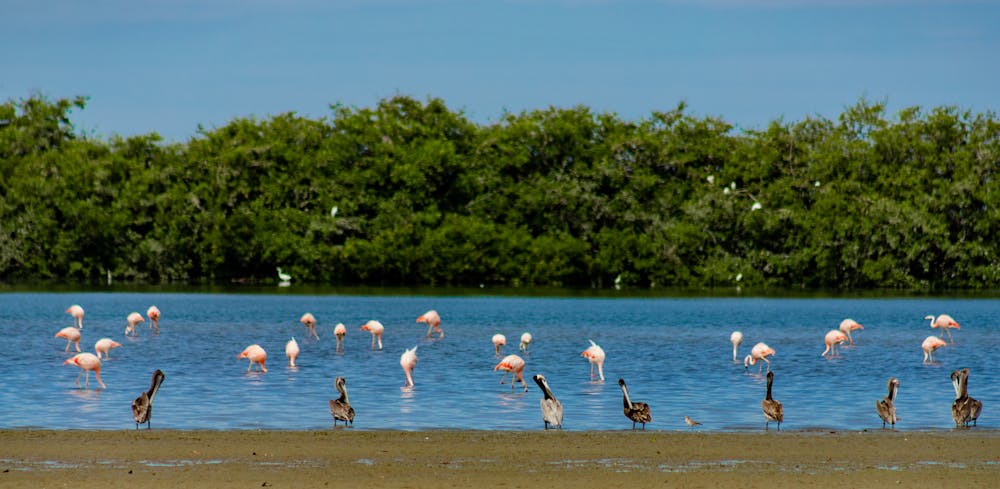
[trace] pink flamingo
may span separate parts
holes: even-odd
[[[849,345],[854,345],[853,341],[852,332],[858,330],[864,330],[863,326],[852,319],[849,318],[842,321],[839,326],[839,331],[843,332],[846,336],[849,342]]]
[[[415,346],[411,349],[407,349],[400,357],[400,365],[404,372],[406,378],[404,386],[407,387],[413,387],[414,383],[412,377],[412,373],[417,363],[418,359],[415,353],[418,347],[419,346]]]
[[[75,327],[66,327],[57,332],[54,337],[58,338],[67,339],[67,344],[64,351],[68,352],[71,343],[75,344],[77,353],[81,351],[79,344],[81,337],[80,330]]]
[[[79,353],[73,357],[64,361],[62,365],[71,364],[80,368],[82,370],[76,379],[76,385],[79,385],[79,376],[86,374],[86,387],[89,388],[89,372],[94,371],[96,380],[102,389],[107,387],[100,378],[101,361],[98,357],[90,353]]]
[[[300,318],[300,322],[307,327],[310,333],[310,337],[317,339],[319,339],[316,329],[317,320],[315,318],[311,313],[307,312]]]
[[[378,349],[382,350],[382,335],[384,331],[384,326],[379,321],[371,320],[360,327],[360,330],[365,331],[369,331],[372,335],[372,344],[371,348],[374,349],[377,341]]]
[[[95,350],[99,359],[102,358],[102,353],[105,358],[110,358],[109,351],[114,348],[121,347],[121,344],[109,338],[102,338],[95,343]]]
[[[75,325],[78,329],[82,329],[82,323],[84,315],[84,310],[81,306],[77,305],[71,305],[65,312],[71,315],[75,320]]]
[[[440,334],[439,338],[443,338],[444,334],[443,329],[440,328],[441,319],[438,313],[434,310],[429,310],[417,318],[415,322],[425,322],[428,326],[427,337],[432,337],[432,331]]]
[[[505,357],[494,367],[493,371],[501,370],[505,371],[504,375],[501,377],[500,384],[504,384],[504,379],[508,373],[512,374],[511,386],[513,391],[515,380],[518,381],[522,384],[524,391],[528,390],[527,386],[523,378],[523,372],[525,365],[525,361],[517,355],[512,354]]]
[[[501,354],[501,350],[502,346],[506,345],[506,339],[504,335],[498,333],[493,336],[491,340],[495,347],[496,356],[499,357]]]
[[[148,308],[146,313],[147,317],[150,321],[150,326],[154,328],[154,332],[159,333],[158,321],[159,321],[161,314],[159,309],[154,305]]]
[[[839,357],[839,352],[836,347],[849,340],[846,334],[839,330],[830,330],[825,337],[826,350],[820,355],[825,357],[829,351],[831,357]]]
[[[960,325],[950,316],[946,314],[940,314],[936,319],[933,315],[929,315],[924,318],[926,320],[930,320],[930,327],[944,330],[948,334],[950,343],[954,341],[949,329],[960,329]]]
[[[339,323],[335,326],[334,331],[335,337],[337,338],[337,342],[336,351],[341,353],[343,350],[344,339],[346,335],[346,329],[345,324]]]
[[[590,376],[591,380],[596,380],[594,369],[596,365],[598,374],[600,380],[604,382],[603,366],[606,356],[605,351],[592,340],[588,340],[592,345],[581,353],[581,356],[587,358],[591,365]]]
[[[523,352],[527,355],[529,347],[533,340],[533,336],[528,332],[524,332],[521,336],[519,348],[519,351]]]
[[[285,353],[289,360],[289,367],[296,367],[295,361],[298,356],[300,352],[299,346],[293,336],[286,344],[285,349]]]
[[[259,364],[260,370],[263,374],[267,372],[265,365],[267,355],[265,350],[257,344],[252,344],[245,349],[238,355],[237,360],[246,358],[250,361],[247,372],[250,372],[254,364]]]
[[[945,341],[936,336],[928,336],[923,342],[921,347],[924,353],[924,357],[923,364],[931,364],[935,363],[933,357],[933,352],[939,348],[948,345]]]
[[[137,312],[133,312],[128,315],[127,320],[127,325],[125,331],[126,336],[136,335],[138,334],[135,330],[135,328],[139,323],[144,321],[143,317]]]
[[[763,342],[759,342],[752,348],[751,353],[744,358],[744,365],[747,370],[750,365],[753,365],[762,360],[767,363],[768,371],[770,371],[770,362],[767,357],[770,356],[775,356],[775,350],[770,347]],[[762,364],[759,368],[759,373],[763,366]]]
[[[733,361],[734,363],[738,362],[738,346],[742,343],[743,339],[743,334],[739,331],[735,331],[730,335],[730,340],[733,345]]]

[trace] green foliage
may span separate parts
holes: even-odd
[[[164,144],[156,133],[101,141],[78,137],[70,122],[71,111],[85,108],[86,98],[53,101],[34,96],[0,104],[0,280],[101,281],[109,271],[119,280],[144,283],[242,281],[273,281],[279,265],[301,282],[348,284],[551,285],[580,287],[753,286],[860,288],[994,288],[1000,285],[1000,123],[994,114],[974,114],[951,107],[905,109],[888,119],[884,103],[862,100],[833,120],[774,121],[762,130],[738,132],[722,119],[687,116],[684,104],[635,122],[577,107],[507,114],[496,124],[476,125],[435,98],[423,102],[399,95],[370,108],[332,107],[331,117],[315,121],[289,112],[265,120],[239,119],[180,144]]]

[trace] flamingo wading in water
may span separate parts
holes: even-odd
[[[345,325],[338,323],[334,328],[334,333],[337,340],[336,351],[337,353],[343,352],[344,344],[344,340],[347,331]]]
[[[377,340],[378,351],[382,349],[382,335],[384,331],[384,326],[379,321],[371,320],[360,327],[360,330],[370,332],[372,336],[372,344],[371,349],[375,350]]]
[[[74,324],[77,329],[82,329],[82,323],[84,315],[84,310],[81,306],[77,305],[71,305],[65,312],[71,315],[74,319]]]
[[[581,356],[587,358],[591,366],[590,375],[591,381],[595,380],[599,377],[600,381],[604,381],[603,366],[606,356],[604,350],[592,340],[588,340],[592,345],[581,353]],[[597,369],[598,376],[595,376],[595,365]]]
[[[81,370],[76,379],[76,385],[79,385],[79,380],[80,376],[85,375],[85,385],[89,389],[89,372],[94,371],[96,380],[102,389],[107,387],[100,378],[101,361],[96,355],[89,353],[79,353],[73,357],[64,361],[62,365],[71,364],[80,368]]]
[[[959,324],[952,317],[947,314],[942,314],[936,317],[932,315],[925,316],[924,320],[930,320],[930,327],[943,330],[949,335],[949,342],[953,342],[953,338],[950,329],[961,329]]]
[[[766,344],[762,342],[759,342],[752,348],[751,353],[744,358],[744,366],[747,371],[750,365],[751,366],[755,364],[759,361],[763,361],[767,364],[768,370],[770,373],[770,361],[768,360],[768,356],[775,356],[775,350],[771,348]],[[763,366],[762,364],[759,368],[759,374]]]
[[[329,410],[334,419],[334,426],[336,426],[338,421],[344,421],[346,427],[349,422],[353,427],[353,420],[355,416],[355,411],[349,402],[346,386],[346,380],[342,377],[336,377],[334,384],[336,389],[340,394],[339,398],[335,400],[329,400]]]
[[[738,346],[742,343],[743,339],[743,334],[739,331],[733,331],[730,337],[730,340],[733,346],[733,362],[736,363],[738,362]]]
[[[524,354],[528,354],[529,347],[533,340],[533,336],[529,332],[525,332],[521,335],[519,347],[519,351],[523,352]]]
[[[300,349],[298,344],[293,336],[286,344],[285,349],[286,356],[288,357],[290,367],[296,367],[295,362],[300,353]]]
[[[645,429],[645,424],[652,421],[651,412],[649,405],[643,402],[635,402],[631,401],[626,383],[621,377],[618,382],[623,394],[623,411],[625,416],[633,422],[633,431],[635,431],[636,423],[641,423],[644,431]]]
[[[161,314],[160,310],[154,305],[149,307],[146,314],[148,319],[150,320],[150,325],[154,330],[155,333],[159,333],[158,321],[159,321]]]
[[[412,373],[418,361],[418,358],[415,353],[418,347],[419,346],[415,346],[411,349],[406,349],[400,358],[400,363],[405,375],[405,382],[404,387],[412,387],[415,385],[412,377]]]
[[[839,330],[844,333],[847,337],[849,345],[854,345],[852,334],[853,331],[860,330],[864,330],[864,327],[853,319],[848,318],[842,321],[839,326]]]
[[[548,430],[550,425],[562,429],[563,407],[560,401],[553,395],[545,377],[541,374],[533,375],[533,379],[543,392],[543,397],[540,404],[545,429]]]
[[[144,321],[143,317],[137,312],[133,312],[128,315],[127,320],[127,325],[125,331],[125,335],[128,336],[138,335],[138,332],[135,331],[135,327],[140,323]]]
[[[506,345],[506,338],[503,334],[497,333],[490,339],[495,348],[495,353],[497,357],[500,357],[502,347]]]
[[[117,348],[123,346],[121,344],[109,338],[102,338],[95,343],[95,351],[99,359],[102,358],[102,353],[105,358],[110,358],[109,351],[114,348]]]
[[[66,339],[67,341],[66,347],[64,351],[68,352],[71,344],[75,344],[76,351],[79,352],[81,351],[79,344],[81,338],[81,334],[79,329],[75,327],[66,327],[57,332],[54,337],[59,338]]]
[[[433,332],[439,333],[439,338],[443,338],[444,334],[443,329],[440,327],[441,319],[438,313],[434,310],[429,310],[417,318],[415,322],[423,322],[427,324],[428,328],[426,335],[427,337],[431,337]]]
[[[849,339],[846,334],[839,330],[830,330],[826,335],[824,340],[825,342],[826,348],[821,356],[826,357],[828,352],[831,357],[839,357],[839,352],[837,348]]]
[[[247,358],[249,361],[247,372],[250,372],[254,364],[258,364],[261,372],[266,374],[267,370],[265,364],[267,355],[265,350],[257,344],[252,344],[245,349],[238,355],[237,360]]]
[[[493,371],[502,370],[505,372],[501,378],[500,384],[503,384],[505,378],[508,373],[512,374],[511,385],[512,391],[514,388],[515,381],[519,381],[522,385],[525,391],[529,390],[523,378],[523,372],[525,365],[525,361],[518,355],[511,354],[505,357],[494,367]]]
[[[923,364],[931,364],[935,363],[933,356],[934,351],[948,344],[945,341],[936,336],[928,336],[922,343],[921,347],[924,354]]]
[[[319,339],[318,335],[316,331],[317,320],[311,313],[307,312],[300,318],[300,322],[307,327],[309,332],[309,336],[318,340]]]
[[[888,395],[875,403],[877,413],[883,422],[883,428],[884,430],[887,422],[893,430],[895,424],[898,420],[894,403],[897,396],[900,382],[896,377],[890,377],[888,381]]]
[[[152,375],[151,383],[148,390],[141,393],[139,397],[132,402],[132,411],[137,431],[142,423],[147,423],[147,429],[151,429],[151,420],[153,401],[156,394],[165,378],[165,376],[161,370],[157,369]]]

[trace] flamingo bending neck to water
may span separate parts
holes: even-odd
[[[412,387],[415,385],[412,377],[412,373],[418,361],[418,358],[415,353],[418,347],[419,346],[415,346],[411,349],[406,349],[400,358],[400,365],[404,372],[406,378],[404,387]]]
[[[935,364],[933,356],[934,351],[948,344],[942,340],[942,339],[936,336],[928,336],[922,343],[921,347],[924,354],[923,364]]]
[[[384,326],[379,321],[371,320],[360,327],[360,330],[365,331],[369,331],[372,335],[372,342],[371,349],[375,350],[377,340],[378,351],[382,349],[382,335],[384,331]]]
[[[733,361],[734,363],[738,362],[738,346],[742,343],[743,339],[743,334],[739,331],[735,331],[731,333],[730,340],[733,346]]]
[[[81,306],[77,305],[71,305],[65,312],[71,315],[74,319],[74,324],[77,329],[82,329],[82,323],[84,315],[84,310]]]
[[[443,329],[440,327],[441,319],[438,313],[434,310],[429,310],[417,318],[415,322],[423,322],[427,324],[428,328],[426,335],[427,337],[431,337],[433,332],[439,333],[439,338],[443,338],[444,334]]]
[[[318,340],[319,337],[316,331],[317,320],[311,313],[307,312],[300,318],[300,322],[305,326],[306,326],[309,332],[309,337],[314,338]]]
[[[592,381],[597,379],[599,377],[600,381],[604,381],[603,366],[606,356],[605,351],[592,340],[587,339],[592,345],[581,353],[581,356],[587,358],[590,364],[590,377]],[[597,376],[595,376],[595,365],[597,369]]]
[[[849,345],[854,345],[852,334],[853,331],[860,330],[864,330],[863,326],[852,319],[849,318],[842,321],[839,326],[839,330],[844,333],[847,337]]]
[[[751,353],[744,358],[744,364],[745,370],[759,361],[764,361],[767,365],[769,373],[770,371],[770,361],[768,360],[768,356],[775,356],[775,350],[763,342],[759,342],[752,348]],[[763,366],[762,364],[759,368],[759,374]]]
[[[102,389],[107,387],[100,378],[101,361],[96,355],[89,353],[79,353],[73,357],[64,361],[63,365],[70,364],[80,367],[81,371],[76,378],[76,385],[79,385],[79,380],[80,376],[85,375],[85,386],[89,389],[89,372],[94,371],[96,380]]]
[[[512,354],[505,357],[494,367],[493,371],[502,370],[505,372],[501,378],[500,384],[503,384],[505,378],[508,374],[512,374],[511,385],[512,391],[514,388],[515,381],[519,381],[522,385],[525,391],[529,390],[523,378],[523,372],[525,365],[525,361],[517,355]]]
[[[839,330],[830,330],[826,335],[824,340],[825,342],[826,348],[820,356],[825,357],[829,353],[831,357],[839,357],[839,352],[837,348],[849,339],[846,334]]]
[[[261,372],[266,374],[267,370],[265,366],[267,354],[263,348],[256,344],[252,344],[246,348],[238,355],[237,359],[247,358],[249,361],[247,372],[250,372],[254,364],[258,364]]]
[[[54,337],[59,338],[66,339],[67,341],[66,347],[64,351],[68,352],[71,344],[75,344],[76,351],[79,352],[81,351],[79,344],[81,338],[81,334],[79,329],[75,327],[66,327],[57,332]]]

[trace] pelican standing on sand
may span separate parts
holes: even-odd
[[[428,337],[432,337],[432,332],[436,332],[439,333],[439,339],[444,337],[443,329],[440,327],[441,319],[438,313],[434,310],[429,310],[417,318],[415,322],[424,322],[429,326],[426,335]]]
[[[967,383],[970,369],[966,368],[965,369],[953,371],[951,375],[952,382],[956,392],[956,398],[952,406],[952,415],[957,427],[969,427],[969,423],[975,423],[982,410],[982,402],[968,396],[968,388]]]
[[[766,344],[762,342],[759,342],[752,348],[751,353],[744,358],[744,364],[745,370],[759,361],[767,362],[768,372],[770,372],[770,362],[767,357],[770,356],[775,356],[775,350],[771,348]],[[759,374],[763,366],[762,364],[759,368]]]
[[[84,310],[81,306],[77,305],[71,305],[65,312],[71,315],[74,319],[74,326],[78,329],[82,329],[82,323],[84,315]]]
[[[944,330],[949,336],[949,342],[953,342],[953,338],[950,329],[960,329],[960,325],[950,316],[946,314],[942,314],[936,317],[932,315],[925,316],[924,320],[930,320],[930,327],[932,328]]]
[[[404,372],[406,379],[403,387],[412,387],[415,385],[412,377],[412,373],[418,361],[418,358],[415,353],[418,347],[419,346],[415,346],[411,349],[406,349],[400,358],[400,365]]]
[[[151,419],[153,403],[154,398],[166,376],[158,368],[152,375],[151,383],[149,389],[138,396],[132,403],[132,410],[133,418],[136,424],[136,430],[143,423],[147,423],[147,429],[151,429]]]
[[[739,331],[733,331],[730,337],[730,340],[733,346],[733,361],[734,363],[738,362],[738,346],[742,343],[743,339],[743,334]]]
[[[338,323],[334,328],[334,333],[337,340],[336,351],[338,353],[343,351],[344,341],[347,332],[346,327],[342,323]]]
[[[143,317],[137,312],[131,312],[127,317],[127,325],[125,329],[125,336],[136,336],[139,334],[135,329],[138,324],[144,321]]]
[[[89,372],[94,371],[96,379],[101,388],[107,388],[101,379],[100,375],[101,363],[100,359],[96,355],[89,353],[77,353],[74,357],[64,361],[63,365],[70,364],[80,367],[81,371],[76,380],[76,385],[79,385],[79,377],[85,374],[85,386],[89,389]]]
[[[160,310],[154,305],[148,308],[147,313],[147,317],[150,321],[150,325],[154,330],[155,333],[159,333],[158,322],[161,316]]]
[[[495,366],[493,370],[502,370],[505,372],[501,378],[500,384],[503,384],[505,378],[508,373],[512,374],[511,385],[512,391],[514,388],[515,381],[519,381],[522,385],[525,391],[529,390],[523,378],[523,372],[525,365],[525,361],[517,355],[512,354],[505,357]]]
[[[319,338],[316,329],[317,320],[311,313],[307,312],[300,318],[300,322],[307,327],[309,332],[309,336],[318,340]]]
[[[849,340],[846,334],[839,330],[830,330],[826,335],[824,340],[825,342],[826,348],[820,356],[825,357],[829,353],[831,357],[839,357],[839,352],[836,347]]]
[[[604,382],[603,366],[606,356],[604,350],[592,340],[588,340],[592,345],[581,353],[581,356],[587,358],[591,366],[590,375],[591,381],[595,380],[599,377],[600,381]],[[597,369],[598,376],[595,376],[595,365]]]
[[[75,344],[76,351],[79,352],[81,351],[79,344],[81,338],[81,334],[79,329],[75,327],[66,327],[57,332],[54,337],[59,338],[66,339],[67,341],[66,347],[64,351],[68,352],[71,344]]]
[[[104,358],[110,358],[109,351],[114,348],[121,347],[121,344],[109,338],[102,338],[95,343],[95,351],[99,359],[102,358],[102,353],[104,356]]]
[[[933,352],[939,348],[948,345],[942,339],[936,336],[928,336],[922,343],[921,347],[924,354],[923,364],[931,364],[935,363],[933,356]]]
[[[631,402],[627,386],[624,380],[621,377],[618,381],[623,394],[623,411],[625,416],[633,422],[633,430],[634,432],[636,423],[641,423],[644,431],[645,429],[645,424],[652,421],[651,413],[649,405],[643,402]]]
[[[334,400],[329,400],[329,410],[334,419],[334,426],[336,426],[338,421],[344,421],[346,427],[349,422],[353,427],[353,420],[355,416],[355,411],[349,402],[346,386],[346,380],[342,377],[336,377],[334,382],[335,388],[339,391],[340,395],[338,399]]]
[[[372,336],[372,344],[371,349],[375,350],[377,340],[378,351],[382,349],[382,335],[384,331],[384,326],[378,321],[374,320],[370,320],[359,328],[361,330],[370,332]]]
[[[245,349],[238,355],[237,360],[247,358],[249,361],[247,372],[250,372],[254,364],[258,364],[261,372],[266,374],[267,370],[265,364],[267,355],[265,350],[257,344],[252,344]]]
[[[288,358],[290,367],[296,367],[295,362],[300,352],[299,346],[293,336],[286,344],[285,349],[286,355]]]
[[[765,430],[768,431],[769,422],[777,422],[777,428],[780,432],[780,425],[783,420],[783,408],[780,402],[772,398],[772,387],[774,375],[772,371],[768,371],[767,376],[767,383],[766,398],[761,402],[762,409],[765,419]]]
[[[901,382],[895,377],[890,377],[888,381],[888,395],[875,403],[876,410],[883,423],[884,430],[887,422],[892,430],[894,426],[898,420],[894,404],[898,391]]]
[[[541,411],[545,429],[548,430],[550,425],[562,429],[563,407],[560,401],[553,395],[545,377],[539,374],[535,374],[533,379],[543,392],[543,397],[540,402]]]
[[[839,330],[844,333],[847,337],[849,345],[854,345],[852,334],[853,331],[860,330],[864,330],[863,326],[852,319],[849,318],[842,321],[839,326]]]

